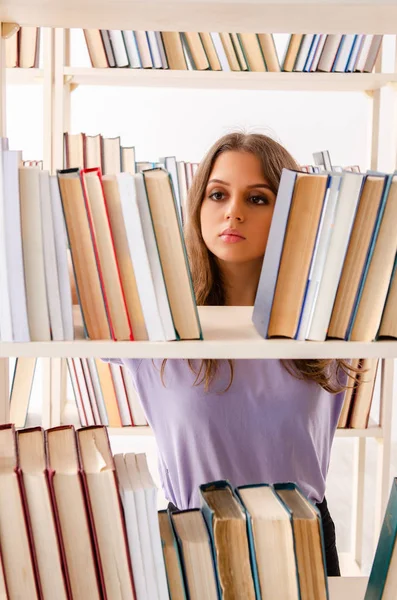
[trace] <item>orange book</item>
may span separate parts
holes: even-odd
[[[99,359],[96,359],[96,365],[104,400],[109,423],[109,427],[122,427],[121,419],[115,390],[112,376],[109,364]]]

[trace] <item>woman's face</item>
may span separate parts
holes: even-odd
[[[260,161],[255,155],[247,152],[233,151],[228,151],[221,154],[216,160],[210,175],[201,209],[201,228],[204,241],[208,249],[221,261],[232,263],[244,263],[262,260],[265,252],[276,197],[263,174]]]

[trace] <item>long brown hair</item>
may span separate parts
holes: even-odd
[[[219,267],[215,257],[208,249],[202,237],[200,214],[209,178],[216,160],[220,154],[229,151],[253,153],[261,162],[264,175],[273,191],[276,195],[283,167],[299,171],[299,166],[286,149],[270,137],[260,134],[246,134],[237,132],[223,136],[212,146],[202,161],[196,173],[188,195],[187,218],[185,229],[185,236],[197,305],[225,305],[225,291]],[[344,387],[339,380],[339,375],[343,372],[349,375],[351,370],[349,364],[342,360],[307,359],[303,360],[282,361],[288,372],[297,378],[318,383],[324,389],[332,393],[340,392]],[[193,362],[189,360],[188,364],[196,375],[195,385],[204,384],[207,391],[216,374],[218,367],[218,361],[214,359],[203,359],[198,369],[194,369]],[[230,379],[226,390],[230,388],[233,380],[233,361],[229,359]],[[161,373],[163,378],[166,361],[162,362]]]

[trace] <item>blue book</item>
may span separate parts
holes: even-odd
[[[303,69],[304,72],[310,72],[311,67],[313,63],[314,57],[319,44],[321,40],[321,34],[315,34],[304,66]]]
[[[179,554],[178,545],[174,529],[172,525],[170,516],[167,510],[158,511],[160,532],[164,561],[166,568],[167,579],[169,594],[170,598],[183,598],[183,600],[187,600],[182,567]]]
[[[325,549],[321,517],[318,508],[307,498],[296,484],[292,483],[274,483],[274,488],[285,504],[291,510],[297,564],[299,576],[300,591],[302,598],[311,597],[321,600],[328,600],[328,585],[325,558]],[[308,563],[312,565],[310,569],[306,568]]]
[[[276,287],[279,268],[292,198],[296,179],[299,176],[297,172],[291,170],[283,169],[278,191],[265,254],[255,302],[252,320],[259,334],[266,339],[269,324],[274,294]]]
[[[247,529],[246,514],[230,483],[225,480],[221,480],[204,484],[199,487],[201,499],[201,510],[207,525],[211,540],[214,560],[218,577],[219,598],[236,598],[255,599],[254,581],[252,576]],[[225,552],[225,539],[229,541],[230,547],[235,547],[235,552]],[[229,577],[232,572],[233,578]]]
[[[299,581],[292,524],[292,513],[270,484],[243,485],[236,489],[236,495],[240,500],[246,513],[251,562],[257,599],[275,597],[273,590],[277,589],[277,597],[292,600],[300,600],[300,594]]]
[[[215,564],[214,564],[209,533],[202,512],[198,509],[190,509],[182,511],[169,512],[170,519],[178,545],[179,555],[184,579],[186,596],[188,600],[192,598],[202,598],[208,600],[221,600],[218,589]],[[196,573],[201,573],[200,577],[196,577]]]
[[[396,559],[397,547],[396,543],[397,533],[397,478],[394,478],[390,496],[383,523],[372,567],[364,600],[380,600],[384,597],[390,598],[395,597],[396,590],[392,583],[392,573],[391,569],[396,566]],[[396,579],[394,574],[393,579]]]

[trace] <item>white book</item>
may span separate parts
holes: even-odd
[[[358,34],[355,41],[350,57],[347,64],[346,71],[349,72],[354,72],[355,65],[364,40],[365,36],[364,34]]]
[[[365,175],[349,172],[345,172],[342,177],[335,220],[323,271],[323,276],[320,283],[314,308],[312,320],[307,340],[325,341],[333,306],[348,245]]]
[[[42,227],[40,192],[40,169],[36,167],[19,167],[19,174],[21,218],[22,240],[27,306],[30,336],[32,341],[51,341],[50,323],[47,298]]]
[[[325,72],[331,72],[342,37],[342,34],[328,34],[324,46],[318,65],[317,70]]]
[[[123,454],[115,454],[114,459],[120,495],[124,512],[129,552],[131,560],[136,596],[136,600],[151,600],[148,594],[142,553],[139,526],[139,520],[135,497],[135,487],[136,483],[130,481]]]
[[[139,51],[134,32],[130,30],[124,30],[122,33],[129,62],[130,68],[141,68],[142,66]]]
[[[165,50],[163,41],[162,36],[160,31],[156,31],[155,34],[157,42],[157,45],[159,49],[162,66],[163,69],[168,69],[168,63]]]
[[[227,57],[219,32],[212,32],[210,33],[221,67],[222,71],[231,71],[231,69]]]
[[[156,569],[152,547],[151,535],[149,527],[149,516],[147,510],[146,494],[142,484],[135,454],[133,453],[124,454],[124,458],[130,484],[134,492],[134,496],[138,522],[139,537],[141,549],[148,600],[160,600],[157,587]],[[156,508],[156,517],[157,515],[157,506]]]
[[[52,211],[55,246],[58,275],[58,279],[63,327],[64,341],[72,341],[74,338],[73,313],[72,295],[71,291],[68,262],[67,249],[67,237],[61,199],[57,177],[52,175],[50,178],[50,188]]]
[[[67,362],[70,380],[72,385],[72,388],[74,393],[77,410],[81,426],[87,426],[88,422],[85,413],[81,397],[80,392],[79,384],[77,378],[74,363],[74,361],[80,359],[67,358]]]
[[[108,426],[109,424],[106,408],[103,395],[101,386],[94,358],[87,358],[87,364],[90,372],[91,380],[94,390],[96,401],[97,406],[99,411],[100,419],[100,424]]]
[[[148,41],[152,59],[153,67],[156,68],[162,68],[162,62],[160,53],[160,49],[158,46],[158,44],[155,31],[147,31]]]
[[[146,31],[135,31],[135,36],[138,48],[142,66],[144,68],[153,68],[153,64],[150,49],[147,35]]]
[[[320,60],[323,49],[326,42],[327,35],[325,34],[320,34],[320,39],[315,50],[315,52],[311,63],[309,67],[310,72],[315,72],[317,69],[319,61]]]
[[[2,341],[13,342],[13,333],[11,309],[11,301],[8,277],[7,252],[7,241],[6,237],[7,231],[7,227],[5,209],[6,198],[3,169],[4,167],[3,152],[0,148],[0,314],[1,336]]]
[[[177,162],[175,157],[163,157],[159,160],[164,166],[164,167],[170,174],[177,206],[178,213],[180,218],[180,222],[182,223],[182,211],[181,200],[178,175]]]
[[[122,173],[116,176],[118,184],[129,249],[146,326],[148,335],[150,341],[166,341],[166,339],[157,299],[153,276],[149,259],[143,227],[141,220],[136,190],[135,185],[134,176],[128,173]]]
[[[303,68],[304,72],[310,72],[311,66],[315,57],[318,46],[320,43],[322,38],[321,34],[315,34],[313,38],[313,42],[312,43],[305,63]]]
[[[88,359],[84,358],[80,358],[86,384],[91,407],[94,419],[94,425],[102,425],[101,418],[99,413],[95,391],[93,385],[91,376],[91,372],[88,365]]]
[[[354,71],[359,72],[363,72],[370,50],[374,35],[370,34],[366,34],[364,39],[358,56],[354,67]]]
[[[185,165],[185,161],[178,161],[177,164],[178,179],[180,195],[180,199],[183,223],[186,224],[187,220],[187,197],[188,191],[186,174]]]
[[[40,171],[40,193],[42,224],[45,273],[48,305],[51,329],[52,339],[56,341],[63,341],[64,339],[61,302],[59,285],[54,232],[51,201],[49,171]]]
[[[129,373],[127,368],[121,367],[124,382],[127,394],[130,410],[132,416],[133,424],[136,426],[143,426],[147,425],[147,421],[137,392],[135,388],[131,377]]]
[[[347,67],[350,55],[352,51],[353,46],[355,42],[356,36],[355,34],[345,34],[343,40],[342,45],[339,53],[335,61],[333,68],[333,72],[346,72]]]
[[[300,340],[305,340],[310,328],[315,303],[321,279],[323,274],[325,261],[332,231],[334,224],[341,179],[341,175],[333,174],[330,184],[327,190],[321,219],[308,280],[308,284],[303,311],[301,317],[297,339]]]
[[[176,334],[167,292],[156,239],[148,200],[143,175],[138,172],[134,177],[138,207],[149,261],[153,279],[157,300],[166,340],[176,340]]]
[[[80,395],[82,403],[83,409],[87,422],[87,426],[92,426],[96,424],[95,421],[87,386],[86,382],[82,363],[82,359],[78,358],[74,358],[73,361],[75,369],[75,373],[77,378],[77,384],[80,391]]]
[[[109,35],[115,59],[116,66],[120,68],[129,66],[129,62],[126,49],[123,38],[122,31],[118,30],[108,30]]]
[[[301,43],[297,57],[293,68],[294,72],[303,72],[304,67],[308,58],[310,50],[314,40],[315,34],[305,34]]]
[[[169,600],[168,587],[161,541],[157,508],[157,488],[154,483],[148,467],[146,455],[141,453],[135,455],[136,463],[139,471],[141,482],[145,492],[149,529],[150,534],[154,561],[158,593],[160,600]]]
[[[7,340],[2,326],[3,336],[3,341],[26,342],[30,341],[24,272],[22,241],[18,168],[21,160],[21,152],[4,150],[2,154],[3,180],[3,186],[0,192],[0,212],[3,216],[0,220],[0,224],[3,223],[5,228],[5,236],[1,235],[0,245],[5,244],[6,269],[4,271],[2,262],[0,270],[0,297],[8,292],[10,301],[12,332],[12,338]],[[3,285],[3,276],[7,276],[7,284]]]
[[[113,382],[116,394],[119,411],[121,422],[123,426],[132,426],[132,422],[129,410],[128,400],[121,372],[121,367],[117,365],[111,363],[110,366]]]

